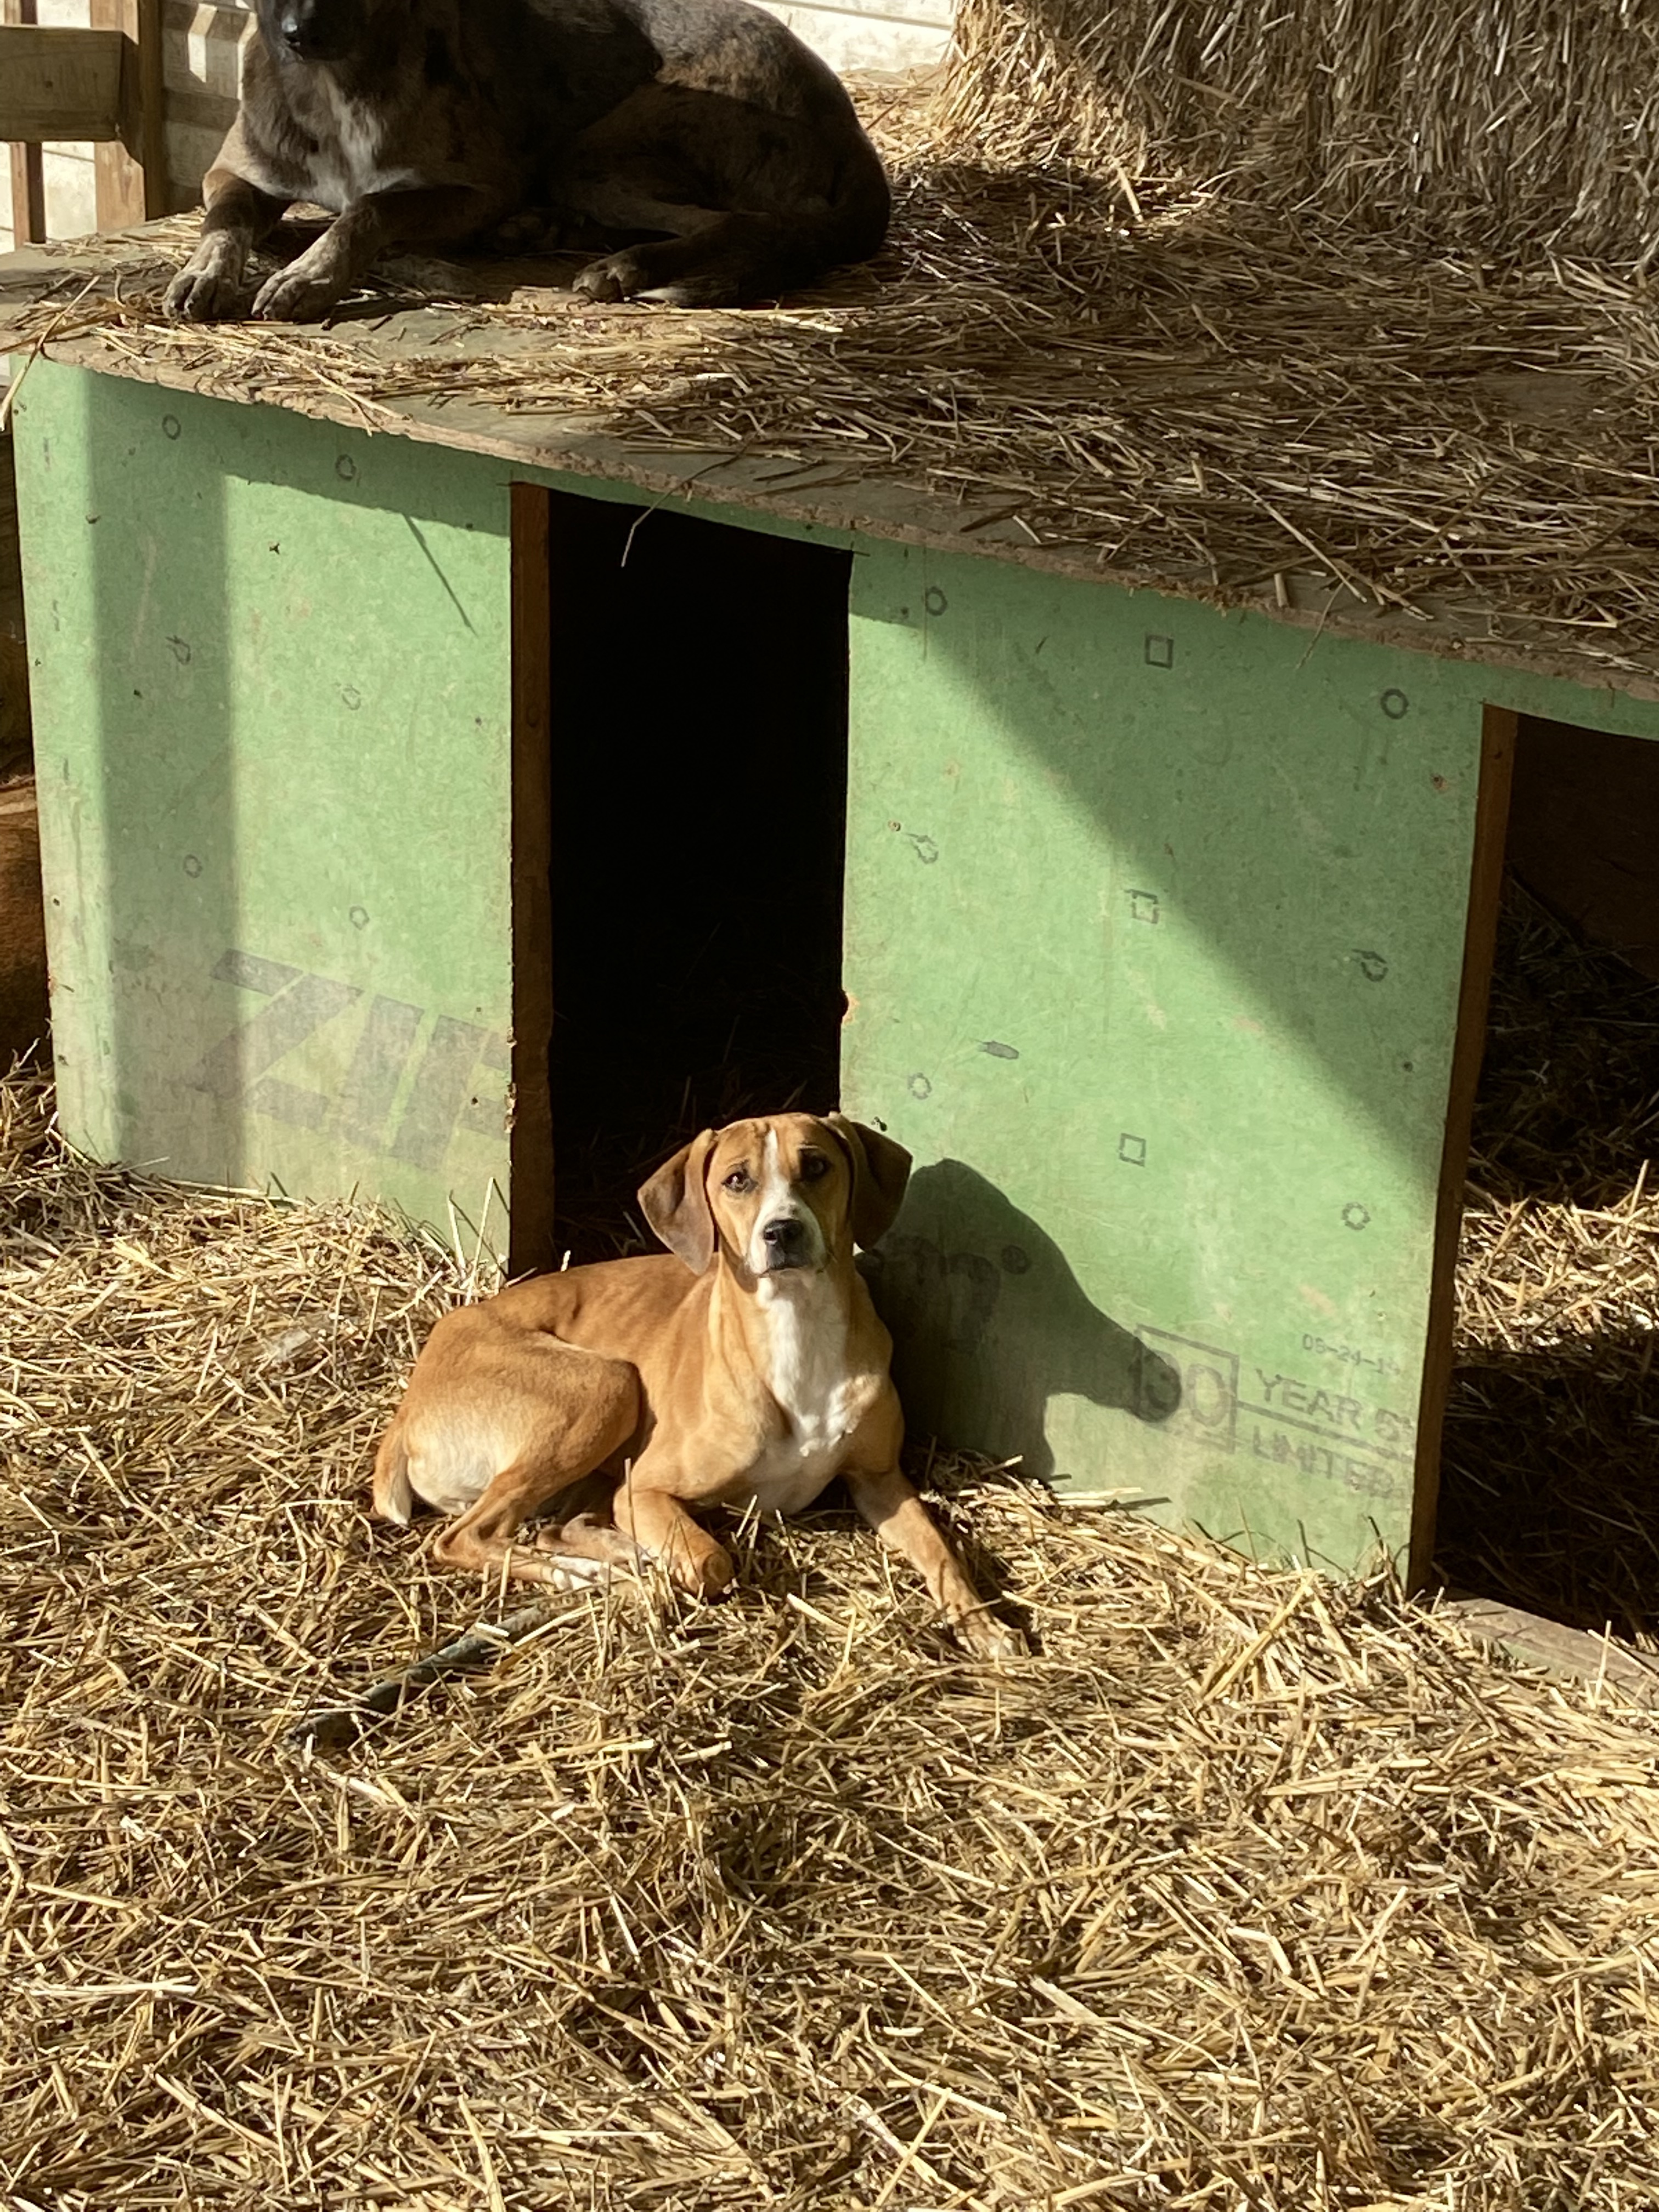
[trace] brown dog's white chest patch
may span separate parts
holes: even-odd
[[[757,1291],[762,1321],[760,1371],[783,1419],[783,1432],[770,1438],[746,1476],[750,1495],[763,1510],[787,1515],[811,1503],[842,1467],[849,1439],[869,1408],[880,1378],[848,1371],[848,1330],[846,1313],[825,1276],[804,1271],[762,1278]]]

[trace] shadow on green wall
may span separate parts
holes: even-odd
[[[1073,1395],[1146,1423],[1165,1422],[1182,1403],[1182,1379],[1175,1366],[1090,1301],[1057,1242],[984,1176],[960,1161],[947,1159],[918,1170],[911,1178],[899,1224],[861,1263],[878,1310],[896,1337],[895,1376],[911,1427],[1004,1459],[1018,1456],[1024,1474],[1047,1480],[1056,1465],[1045,1431],[1050,1398]]]

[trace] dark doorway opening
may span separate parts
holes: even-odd
[[[1436,1566],[1446,1584],[1583,1627],[1648,1639],[1659,1633],[1659,744],[1523,717],[1516,722],[1514,775],[1482,1070],[1475,1097],[1458,1268],[1455,1361],[1443,1437]]]
[[[829,1109],[838,1100],[850,552],[650,507],[547,493],[547,730],[551,1021],[547,1066],[555,1196],[550,1230],[556,1255],[586,1261],[651,1246],[635,1211],[634,1191],[660,1160],[701,1128],[751,1113]]]

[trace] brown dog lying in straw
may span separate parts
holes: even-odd
[[[574,279],[577,293],[599,301],[647,295],[681,306],[738,305],[811,283],[830,267],[873,254],[884,236],[890,202],[883,168],[836,76],[773,16],[742,0],[256,0],[256,28],[245,56],[240,112],[205,182],[202,243],[166,295],[170,313],[199,320],[240,312],[246,258],[295,201],[319,204],[338,217],[319,240],[263,286],[252,304],[254,315],[290,320],[323,314],[357,284],[377,256],[392,248],[443,249],[484,241],[528,211],[619,238],[650,238],[593,262]]]
[[[903,1418],[888,1370],[892,1344],[854,1266],[854,1243],[873,1244],[896,1215],[910,1157],[884,1136],[842,1117],[788,1114],[705,1132],[662,1167],[638,1194],[645,1216],[669,1254],[599,1263],[529,1279],[440,1320],[421,1356],[378,1457],[373,1501],[381,1516],[406,1524],[417,1498],[454,1517],[433,1547],[442,1564],[566,1585],[593,1561],[635,1565],[642,1552],[687,1591],[713,1596],[731,1583],[732,1561],[687,1509],[714,1504],[788,1514],[806,1508],[838,1474],[880,1539],[919,1567],[939,1607],[974,1652],[994,1659],[1018,1653],[1021,1639],[989,1613],[898,1465]],[[598,1470],[613,1486],[613,1526],[581,1513],[515,1544],[526,1521],[551,1516]]]

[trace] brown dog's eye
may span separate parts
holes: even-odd
[[[822,1178],[829,1170],[830,1162],[823,1155],[809,1152],[802,1156],[799,1165],[799,1179],[805,1182],[812,1182]]]
[[[743,1194],[754,1188],[753,1180],[746,1170],[739,1168],[723,1178],[723,1188],[734,1194]]]

